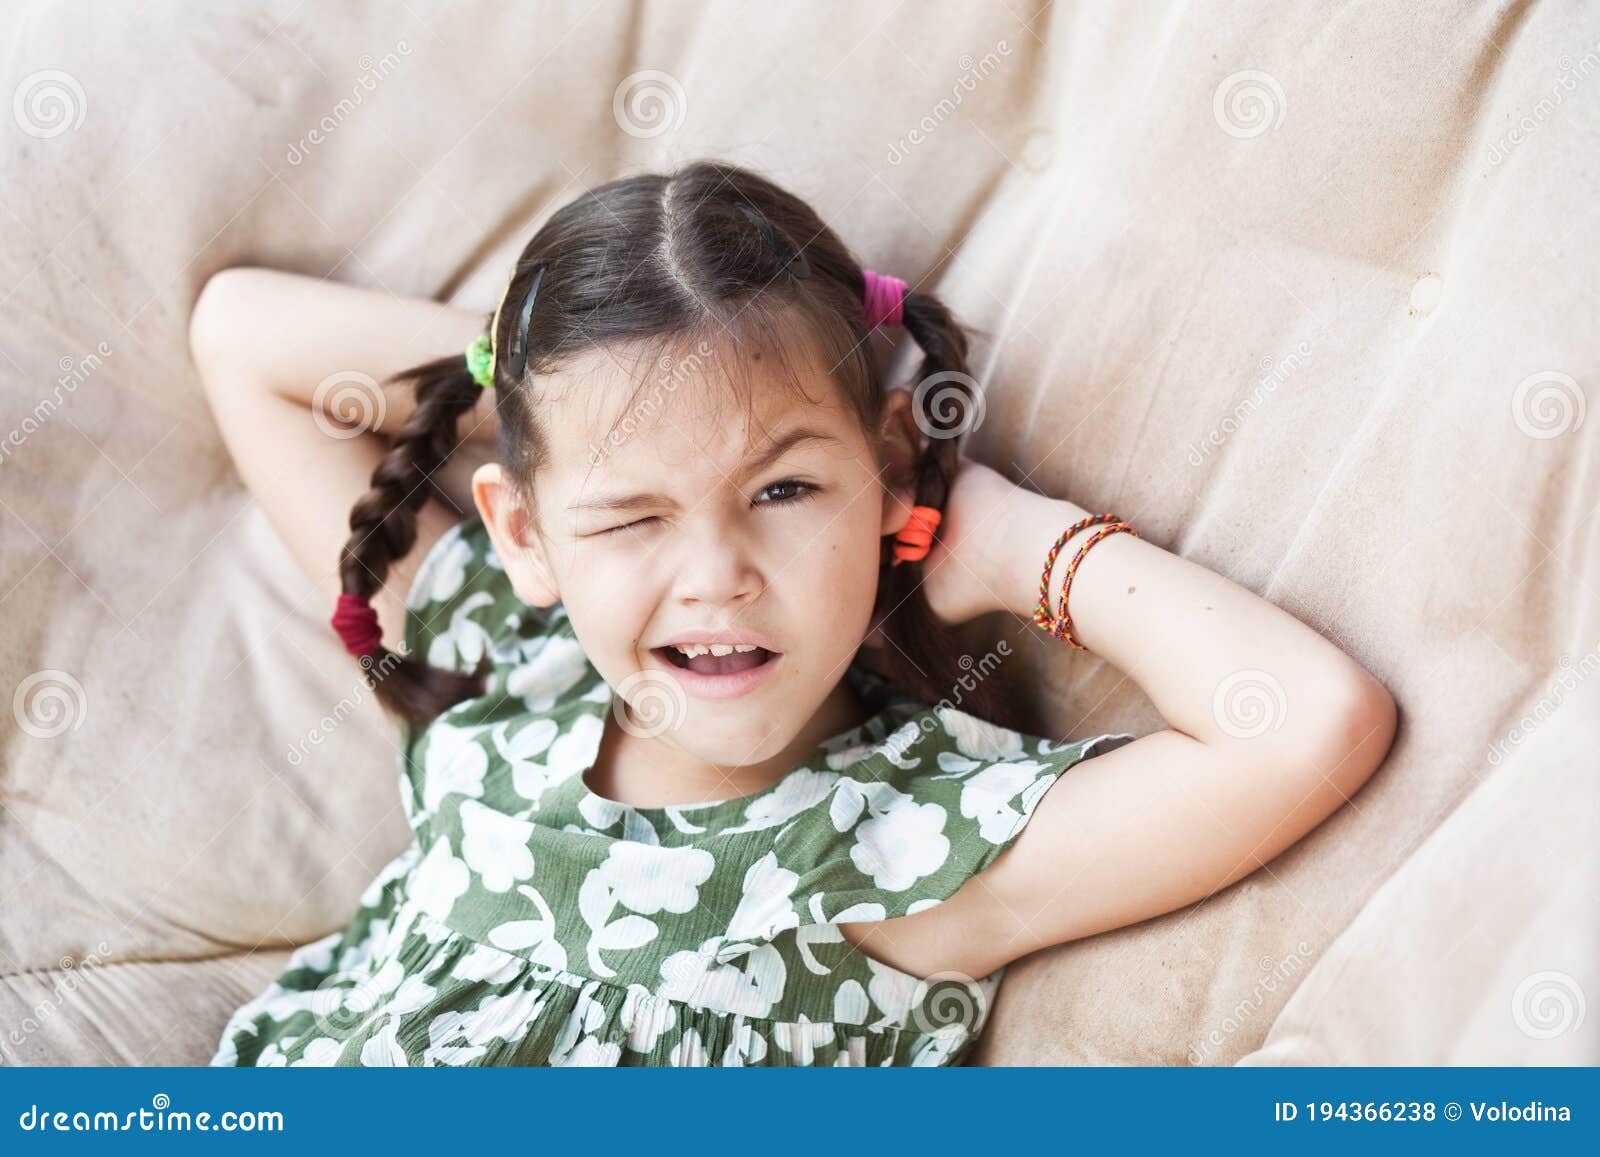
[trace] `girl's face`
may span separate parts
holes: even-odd
[[[481,468],[473,488],[518,595],[535,606],[563,602],[584,652],[606,681],[634,709],[640,731],[719,768],[756,764],[784,753],[834,692],[868,632],[879,574],[880,540],[905,525],[913,500],[910,488],[891,489],[918,446],[907,393],[891,391],[884,425],[869,442],[822,365],[798,367],[813,403],[770,376],[770,358],[740,368],[752,393],[749,408],[719,380],[711,360],[693,358],[638,393],[627,363],[600,349],[540,381],[551,456],[534,481],[537,528],[527,524],[495,463]],[[702,632],[763,649],[720,660],[735,666],[772,653],[746,676],[695,675],[671,646]]]

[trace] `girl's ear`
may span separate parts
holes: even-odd
[[[915,501],[915,466],[922,450],[922,435],[915,420],[911,391],[896,388],[887,392],[885,411],[879,433],[879,459],[885,464],[882,535],[895,535],[907,524]]]
[[[560,601],[559,588],[531,514],[523,506],[499,462],[482,463],[473,473],[471,484],[474,500],[500,560],[515,591],[524,602],[532,606],[549,607]]]

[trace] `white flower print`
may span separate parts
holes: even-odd
[[[511,724],[507,723],[495,727],[492,734],[495,749],[510,768],[512,785],[517,794],[531,801],[539,801],[551,780],[548,766],[534,758],[545,752],[559,733],[559,724],[547,717],[538,717],[520,728],[514,736],[509,735]]]
[[[471,876],[467,865],[453,855],[447,839],[439,839],[431,848],[412,875],[407,893],[422,909],[440,920],[446,919],[456,900],[468,890]]]
[[[954,708],[939,708],[938,713],[945,728],[961,754],[971,759],[983,761],[1010,760],[1020,757],[1024,752],[1022,735],[1017,731],[1003,727]]]
[[[1011,805],[1011,801],[1026,788],[1030,787],[1047,767],[1035,761],[1024,760],[992,765],[972,775],[962,786],[960,809],[963,816],[979,819],[979,834],[991,844],[1001,844],[1016,832],[1023,819],[1023,813]]]
[[[766,1018],[785,989],[786,970],[781,953],[771,944],[762,945],[742,958],[743,964],[714,964],[712,954],[717,943],[714,938],[705,942],[698,951],[685,950],[672,954],[661,965],[663,984],[657,988],[657,996],[729,1013]]]
[[[398,1040],[399,1016],[388,1017],[383,1029],[363,1043],[360,1055],[361,1065],[367,1067],[409,1067],[410,1063],[407,1055]]]
[[[481,607],[492,605],[494,597],[485,591],[477,591],[463,599],[453,612],[447,628],[434,636],[428,650],[427,660],[431,665],[469,671],[474,669],[489,650],[490,640],[487,631],[470,616]]]
[[[836,1022],[857,1025],[865,1023],[870,1011],[870,1004],[866,991],[856,979],[847,980],[835,990],[833,1015]]]
[[[691,911],[698,899],[698,889],[709,877],[715,865],[713,856],[703,849],[691,847],[662,848],[619,841],[611,845],[607,858],[596,871],[602,877],[617,901],[633,912],[652,914],[662,911],[681,913]]]
[[[857,839],[850,852],[852,861],[862,873],[871,877],[877,887],[894,892],[903,892],[919,879],[939,869],[949,857],[950,844],[943,832],[947,816],[946,810],[935,802],[907,803],[864,821],[856,829]]]
[[[885,1015],[871,1027],[880,1027],[884,1025],[903,1025],[909,1016],[914,1003],[924,982],[909,974],[880,964],[870,957],[863,957],[872,975],[868,985],[868,992],[873,1002]]]
[[[492,985],[505,985],[513,981],[522,970],[524,964],[520,958],[487,945],[477,944],[455,963],[449,974],[455,979],[466,982],[485,982]]]
[[[551,783],[562,783],[572,776],[580,774],[594,764],[603,734],[604,720],[587,711],[578,713],[568,722],[563,723],[565,730],[550,746],[546,761]]]
[[[516,890],[531,901],[540,913],[539,919],[504,922],[489,930],[488,938],[492,945],[503,950],[512,951],[532,949],[527,958],[547,967],[566,970],[568,963],[566,951],[557,937],[556,918],[541,894],[533,887],[520,884]]]
[[[586,1035],[578,1045],[558,1061],[552,1061],[552,1066],[569,1067],[611,1067],[616,1066],[620,1058],[622,1047],[618,1042],[604,1043],[596,1037]]]
[[[796,1065],[809,1066],[814,1063],[816,1047],[831,1042],[835,1039],[836,1031],[833,1025],[827,1022],[813,1022],[802,1013],[795,1022],[779,1022],[773,1026],[773,1040],[777,1047],[790,1053]]]
[[[543,638],[537,650],[524,661],[519,661],[506,677],[506,693],[523,700],[530,712],[546,712],[563,696],[591,676],[590,662],[578,641],[563,634],[551,634]]]
[[[482,797],[484,779],[488,766],[488,755],[476,740],[482,729],[453,727],[441,721],[430,727],[423,758],[423,809],[429,816],[435,813],[446,794],[457,794],[474,798]]]
[[[644,985],[633,983],[629,985],[620,1015],[628,1031],[627,1042],[629,1049],[647,1053],[654,1048],[662,1032],[676,1021],[676,1007],[670,1001],[658,999]]]
[[[792,903],[792,894],[799,880],[798,874],[779,865],[775,853],[769,851],[752,865],[744,876],[742,898],[728,926],[727,938],[732,941],[755,940],[770,940],[780,932],[799,925],[799,914]]]
[[[454,597],[466,582],[468,567],[475,565],[472,560],[473,546],[462,535],[463,524],[459,523],[444,532],[426,557],[414,578],[407,600],[408,609],[420,611],[432,602],[444,602]]]
[[[759,1064],[765,1059],[768,1049],[767,1043],[760,1033],[747,1024],[741,1022],[735,1030],[722,1058],[721,1064],[725,1067],[742,1067],[748,1065]]]
[[[317,1038],[308,1042],[299,1061],[293,1062],[290,1067],[330,1067],[335,1065],[343,1047],[343,1042],[327,1038]]]
[[[679,1041],[673,1048],[669,1057],[670,1065],[678,1067],[706,1067],[709,1062],[709,1054],[696,1028],[691,1028],[683,1033]]]
[[[639,947],[658,937],[659,925],[641,915],[628,915],[614,921],[610,918],[618,904],[636,914],[688,913],[697,903],[699,886],[708,879],[716,863],[710,853],[694,847],[666,848],[623,841],[612,843],[605,861],[586,875],[578,896],[580,913],[592,931],[587,953],[590,967],[606,980],[617,975],[599,956],[602,950],[625,950]]]
[[[489,1042],[498,1039],[512,1044],[524,1037],[545,1003],[545,993],[537,986],[519,988],[508,992],[487,994],[475,1009],[445,1012],[433,1018],[429,1025],[429,1046],[424,1053],[424,1064],[465,1065],[479,1060],[486,1054]]]
[[[606,1022],[606,1006],[592,995],[599,986],[599,980],[591,980],[583,985],[569,1014],[563,1024],[551,1050],[550,1062],[551,1066],[598,1064],[614,1065],[620,1056],[621,1046],[615,1043],[603,1046],[595,1036]],[[580,1044],[580,1039],[588,1042],[587,1048]]]
[[[838,772],[799,768],[786,775],[770,793],[752,801],[745,811],[747,823],[727,830],[734,832],[760,830],[779,825],[825,799],[839,778]]]
[[[461,854],[468,867],[478,874],[485,889],[499,894],[508,891],[514,882],[531,878],[534,873],[534,860],[530,846],[534,835],[534,824],[517,819],[469,799],[462,801],[459,811],[462,829]]]

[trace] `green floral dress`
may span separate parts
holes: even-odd
[[[470,671],[485,654],[493,667],[486,695],[458,704],[405,741],[399,788],[416,839],[371,882],[349,927],[298,948],[275,983],[231,1015],[211,1065],[948,1065],[958,1063],[983,1028],[1005,968],[980,979],[941,973],[924,979],[875,961],[845,942],[836,924],[902,917],[937,905],[1013,843],[1045,790],[1073,764],[1132,739],[1120,733],[1062,745],[993,725],[952,707],[920,705],[859,665],[846,672],[871,715],[865,723],[829,739],[777,784],[753,795],[704,804],[636,808],[595,795],[582,778],[596,756],[613,693],[583,653],[562,608],[530,608],[513,593],[481,520],[473,518],[447,531],[425,558],[408,597],[406,647],[435,665]]]

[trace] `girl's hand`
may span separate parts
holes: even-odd
[[[923,590],[933,612],[951,627],[992,611],[1014,609],[1015,593],[1006,588],[1013,584],[1008,568],[1006,527],[1009,514],[1028,493],[994,470],[963,455],[942,514],[934,545],[923,563]]]

